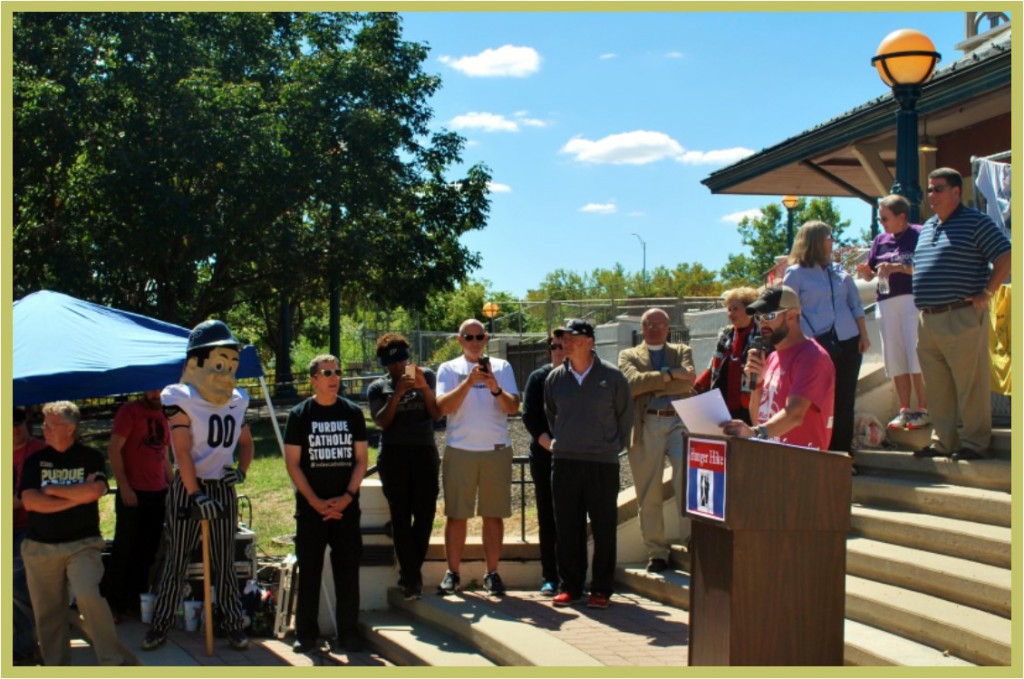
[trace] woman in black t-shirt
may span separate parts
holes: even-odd
[[[440,416],[434,393],[436,377],[433,371],[409,364],[409,342],[399,333],[386,333],[377,341],[376,354],[388,373],[371,384],[368,391],[370,412],[382,432],[381,442],[377,465],[391,514],[392,534],[400,570],[398,584],[407,600],[422,596],[422,566],[429,545],[439,488],[438,483],[439,458],[434,439],[434,423]]]

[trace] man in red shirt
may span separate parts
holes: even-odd
[[[141,398],[125,404],[116,412],[108,453],[111,469],[117,481],[117,494],[115,500],[116,521],[114,542],[101,587],[116,620],[122,615],[138,611],[139,594],[148,590],[149,574],[162,534],[168,485],[174,477],[168,454],[169,429],[161,404],[160,389],[145,391]]]
[[[775,350],[767,359],[751,349],[744,372],[749,375],[756,374],[758,387],[751,393],[750,407],[751,419],[758,424],[752,427],[739,420],[732,420],[722,426],[724,434],[737,437],[767,439],[791,445],[827,450],[831,438],[835,381],[835,370],[827,352],[815,341],[804,336],[800,327],[800,307],[798,295],[786,285],[767,287],[745,311],[759,322],[762,335]]]
[[[15,408],[13,422],[13,448],[14,482],[13,515],[13,579],[12,590],[14,606],[13,629],[14,638],[13,643],[14,665],[35,664],[34,660],[38,657],[35,634],[33,613],[27,583],[24,564],[21,555],[21,545],[27,534],[27,513],[17,492],[20,486],[22,470],[26,459],[46,446],[45,442],[32,436],[30,432],[25,411],[20,408]]]

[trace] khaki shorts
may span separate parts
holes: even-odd
[[[490,518],[507,518],[511,516],[511,490],[513,449],[509,447],[494,450],[472,451],[445,446],[442,464],[442,475],[446,516],[455,519],[467,519],[477,515]]]

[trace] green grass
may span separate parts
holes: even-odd
[[[290,538],[294,533],[294,492],[270,421],[265,419],[249,423],[255,446],[254,460],[249,469],[245,483],[237,487],[238,495],[247,497],[252,507],[252,523],[250,528],[257,533],[257,548],[259,555],[284,556],[294,551]],[[105,537],[113,538],[115,522],[113,494],[109,494],[100,500],[101,531]],[[518,539],[520,528],[519,513],[514,513],[505,523],[506,540]],[[527,506],[526,530],[528,535],[537,535],[536,508]],[[99,434],[85,442],[105,453],[109,440],[109,434]],[[439,498],[438,512],[433,523],[435,536],[443,534],[445,520],[441,510],[441,498]],[[481,529],[480,518],[473,518],[469,525],[469,535],[478,535]],[[240,519],[245,522],[249,521],[248,505],[243,500],[241,504]],[[370,447],[369,466],[376,464],[378,450]]]
[[[294,534],[294,492],[270,420],[261,420],[250,425],[255,445],[254,459],[249,469],[245,482],[236,488],[239,496],[245,496],[252,504],[252,524],[250,528],[257,532],[257,548],[260,553],[273,556],[283,556],[293,551],[292,544],[288,538]],[[109,494],[100,500],[101,531],[105,537],[113,538],[115,522],[113,494]],[[93,447],[105,452],[110,437],[97,436],[86,442]],[[248,505],[243,501],[240,506],[240,520],[249,522]],[[378,451],[371,447],[369,465],[375,464]]]

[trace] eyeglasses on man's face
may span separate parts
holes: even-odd
[[[553,344],[549,344],[549,349],[552,351],[559,351],[564,350],[564,345],[560,343],[559,344],[551,343]]]
[[[324,377],[328,377],[337,376],[342,377],[342,372],[340,368],[334,369],[320,369],[317,374]]]
[[[772,322],[783,315],[789,309],[780,309],[776,311],[755,314],[755,318],[759,323],[768,322]]]
[[[931,194],[936,193],[942,193],[951,187],[948,185],[938,184],[928,186],[927,193]]]
[[[465,341],[483,341],[486,337],[486,333],[481,333],[479,334],[463,334],[462,336]]]

